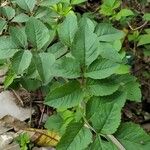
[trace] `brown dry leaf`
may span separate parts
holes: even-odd
[[[31,141],[40,146],[47,147],[52,146],[56,146],[60,139],[60,138],[59,134],[53,131],[43,130],[41,129],[27,128],[23,130],[25,131],[24,132],[28,133],[29,137],[30,135]]]

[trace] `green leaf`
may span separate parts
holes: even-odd
[[[10,58],[19,50],[20,50],[14,43],[10,37],[7,37],[4,36],[0,37],[0,59],[5,59]]]
[[[119,64],[116,63],[106,59],[101,59],[103,58],[96,60],[95,62],[90,65],[92,66],[90,66],[85,74],[85,77],[87,77],[95,79],[103,79],[108,77],[115,73],[118,68],[119,68]]]
[[[108,43],[102,43],[101,41],[100,45],[100,49],[99,47],[100,51],[100,55],[104,58],[109,59],[115,62],[121,62],[122,60],[120,55],[112,45]]]
[[[87,150],[118,150],[115,145],[110,142],[102,140],[101,138],[97,136],[93,143],[92,144]]]
[[[130,70],[131,66],[123,64],[120,64],[120,67],[117,69],[116,74],[126,74],[130,72]]]
[[[74,5],[75,5],[88,1],[86,0],[71,0],[71,4]]]
[[[65,134],[62,137],[56,148],[58,150],[82,150],[86,148],[92,141],[92,134],[90,130],[91,129],[86,128],[83,123],[71,123],[73,124],[69,124]]]
[[[80,77],[80,66],[79,64],[75,59],[67,57],[63,57],[65,58],[62,58],[56,61],[57,62],[53,65],[52,72],[53,76],[66,78],[73,79],[71,78],[76,78]]]
[[[0,18],[0,35],[1,35],[7,23],[3,18]]]
[[[143,34],[145,35],[140,35],[139,38],[138,46],[145,45],[146,44],[150,44],[150,34]]]
[[[7,72],[9,73],[6,74],[6,77],[4,83],[4,88],[6,89],[12,84],[14,80],[17,76],[16,73],[11,70]]]
[[[129,9],[121,9],[120,12],[119,11],[115,17],[117,21],[118,20],[119,20],[125,17],[132,16],[135,14]]]
[[[150,21],[150,13],[144,13],[143,19],[147,21]]]
[[[32,57],[32,53],[28,50],[24,50],[23,52],[23,50],[18,52],[13,56],[12,61],[12,67],[16,74],[22,74],[29,66],[31,62]]]
[[[39,50],[40,49],[48,42],[50,38],[50,34],[48,28],[40,21],[32,17],[33,18],[30,18],[28,22],[26,24],[26,31],[27,37],[29,42]]]
[[[63,43],[69,46],[71,46],[72,43],[76,32],[78,28],[77,22],[77,18],[75,14],[72,12],[70,12],[66,17],[66,18],[62,24],[61,23],[58,29],[58,32],[60,39],[62,42]]]
[[[118,92],[114,94],[113,95],[113,96],[95,97],[91,98],[91,99],[87,104],[87,106],[86,111],[87,109],[86,115],[88,120],[92,122],[92,126],[100,133],[105,134],[110,134],[114,133],[117,129],[120,123],[121,119],[121,109],[125,102],[126,98],[126,93],[124,92]]]
[[[124,37],[124,33],[121,31],[114,28],[111,24],[105,23],[101,23],[97,25],[95,31],[95,32],[97,35],[99,39],[99,41],[110,42],[110,41],[114,41],[115,40],[113,39],[118,40]]]
[[[63,120],[61,116],[57,114],[53,114],[55,115],[50,116],[47,120],[44,127],[49,130],[52,131],[53,130],[57,132],[58,132],[61,127],[63,123]]]
[[[23,13],[20,14],[16,16],[12,19],[12,22],[16,22],[20,23],[27,22],[29,20],[29,16]]]
[[[63,45],[61,42],[58,42],[54,44],[46,50],[49,51],[47,52],[54,54],[56,59],[59,59],[60,57],[65,55],[68,51],[68,50],[67,46]]]
[[[127,99],[131,100],[132,101],[141,102],[142,94],[141,93],[140,84],[136,82],[135,82],[131,81],[133,82],[128,82],[125,86],[125,88],[127,92]]]
[[[50,91],[50,92],[46,98],[45,103],[46,105],[51,106],[55,108],[63,108],[63,109],[67,108],[71,108],[71,107],[79,105],[79,104],[83,99],[83,95],[84,95],[79,83],[75,81],[74,81],[67,83],[57,88],[56,88],[52,91]]]
[[[52,0],[54,1],[48,0],[42,0],[39,5],[42,6],[49,7],[59,3],[61,0],[54,0],[56,1]]]
[[[0,14],[4,15],[8,20],[11,20],[15,15],[15,11],[12,7],[8,6],[3,6],[5,7],[1,7],[0,10]]]
[[[27,48],[28,44],[27,41],[27,37],[25,33],[25,29],[24,28],[12,27],[10,29],[10,34],[14,43],[19,46],[23,48]]]
[[[39,55],[34,55],[34,62],[38,71],[39,74],[41,78],[44,83],[47,83],[51,80],[52,76],[51,68],[53,65],[55,61],[55,59],[54,55],[49,53],[44,53],[44,52],[42,53],[37,54]]]
[[[15,0],[15,1],[19,6],[21,8],[24,10],[29,11],[27,12],[32,12],[36,4],[36,0]]]
[[[125,123],[121,125],[118,130],[115,134],[115,136],[122,144],[127,150],[149,150],[150,144],[150,137],[139,125],[132,123]]]
[[[115,82],[115,80],[108,79],[100,80],[90,80],[90,78],[87,82],[87,88],[90,93],[95,96],[103,96],[110,95],[117,91],[120,85],[119,84]]]
[[[94,29],[94,25],[92,21],[90,19],[83,17],[80,22],[80,25],[78,30],[75,36],[74,40],[72,44],[72,48],[71,50],[72,54],[75,58],[78,62],[79,61],[82,66],[87,65],[87,66],[91,64],[98,56],[98,48],[99,42],[98,44],[98,39],[95,33],[93,33]]]

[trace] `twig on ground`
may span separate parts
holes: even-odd
[[[43,119],[43,117],[45,109],[45,105],[44,105],[41,111],[41,114],[40,119],[38,124],[38,128],[39,128]]]
[[[146,25],[147,25],[148,21],[146,21],[140,26],[135,28],[134,29],[128,21],[127,23],[130,29],[134,31],[137,30],[141,29],[142,28]]]

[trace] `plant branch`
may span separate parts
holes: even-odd
[[[128,21],[127,23],[130,29],[134,31],[137,30],[141,29],[142,28],[146,25],[147,25],[148,21],[146,21],[140,26],[135,28],[134,29]]]
[[[112,141],[112,143],[116,145],[119,150],[126,150],[122,144],[112,135],[106,135],[106,137]]]

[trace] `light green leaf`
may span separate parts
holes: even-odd
[[[87,77],[95,79],[103,79],[108,77],[115,73],[118,68],[119,68],[119,64],[116,63],[106,59],[101,59],[103,58],[96,60],[95,62],[90,65],[92,66],[90,66],[85,74],[85,77]]]
[[[0,18],[0,35],[1,35],[7,23],[3,18]]]
[[[111,24],[105,23],[101,23],[97,25],[95,31],[95,32],[97,35],[99,39],[99,41],[103,41],[108,42],[116,40],[118,40],[124,37],[124,35],[123,31],[118,30],[114,28]]]
[[[84,95],[79,83],[75,81],[74,81],[67,83],[59,87],[54,89],[54,90],[50,92],[46,98],[45,103],[46,105],[51,106],[55,108],[71,108],[71,107],[79,105],[79,104],[83,99],[83,95]]]
[[[71,0],[71,4],[74,5],[75,5],[88,1],[86,0]]]
[[[48,28],[40,21],[32,17],[33,18],[30,18],[28,22],[26,24],[26,31],[27,37],[30,43],[31,42],[38,50],[40,49],[48,42],[50,38],[50,34]]]
[[[19,46],[23,48],[27,48],[28,44],[27,41],[27,37],[25,33],[25,29],[24,28],[12,27],[10,29],[10,34],[14,43]]]
[[[10,37],[7,37],[4,36],[0,37],[0,59],[6,59],[11,57],[19,50],[20,50],[14,43]]]
[[[72,12],[70,12],[66,17],[66,18],[62,24],[61,23],[58,29],[58,32],[60,39],[62,42],[63,43],[69,46],[71,46],[72,43],[76,32],[78,28],[77,22],[77,18],[75,14]]]
[[[125,88],[127,92],[127,99],[131,100],[132,101],[141,102],[142,94],[141,93],[140,84],[136,82],[130,82],[126,84],[125,87]]]
[[[144,13],[143,19],[147,21],[150,21],[150,13]]]
[[[12,22],[16,22],[20,23],[27,22],[29,20],[29,16],[23,13],[20,14],[16,16],[12,19]]]
[[[130,72],[130,70],[131,66],[123,64],[120,64],[120,67],[116,70],[116,74],[126,74]]]
[[[145,45],[146,44],[150,44],[150,34],[143,34],[145,35],[140,35],[139,38],[138,46]]]
[[[13,56],[12,61],[12,67],[16,74],[22,74],[29,66],[31,62],[32,57],[32,53],[28,50],[23,50],[18,52]]]
[[[92,21],[90,19],[83,17],[80,22],[80,25],[78,30],[76,34],[73,42],[71,51],[73,56],[74,56],[76,60],[80,62],[80,64],[84,66],[85,65],[89,65],[97,58],[99,53],[98,52],[98,48],[99,42],[98,44],[98,39],[95,33],[93,33],[94,29],[94,25]]]
[[[77,78],[80,77],[80,66],[79,64],[75,59],[67,57],[63,57],[65,58],[62,58],[56,61],[57,62],[53,65],[52,72],[53,76],[67,78],[71,78],[69,79],[73,78]]]
[[[6,77],[4,81],[4,88],[6,89],[12,84],[14,80],[17,76],[16,73],[11,70],[7,72],[9,73],[6,74]]]
[[[118,93],[114,93],[113,96],[96,97],[90,98],[92,99],[88,102],[86,110],[87,110],[86,115],[88,120],[92,122],[92,126],[100,133],[105,134],[110,134],[114,133],[117,129],[120,123],[121,119],[121,109],[123,106],[125,102],[126,98],[126,93],[122,92],[116,92]]]
[[[115,136],[122,144],[127,150],[149,150],[150,144],[150,137],[139,125],[132,123],[125,123],[121,125],[118,130],[115,134]]]
[[[56,148],[58,150],[82,150],[86,148],[92,141],[92,134],[90,130],[91,129],[86,128],[83,123],[71,123],[73,124],[69,124],[67,129],[65,133],[62,137]]]
[[[116,146],[110,142],[102,140],[101,138],[97,136],[93,143],[92,144],[87,150],[118,150]]]
[[[8,20],[11,20],[15,15],[15,11],[12,7],[8,6],[3,6],[5,7],[1,7],[0,10],[0,14],[4,15]]]
[[[115,82],[115,80],[108,79],[100,80],[90,80],[90,78],[87,82],[87,88],[90,93],[95,96],[103,96],[110,95],[117,91],[120,85],[119,84]]]
[[[120,12],[119,11],[115,17],[117,21],[118,20],[119,20],[125,17],[132,16],[135,14],[129,9],[121,9]]]
[[[63,125],[63,121],[62,117],[58,114],[55,114],[51,116],[47,119],[44,127],[49,130],[52,131],[52,130],[58,132],[62,126]]]
[[[15,1],[19,6],[21,8],[29,12],[32,12],[36,4],[36,0],[15,0]]]

